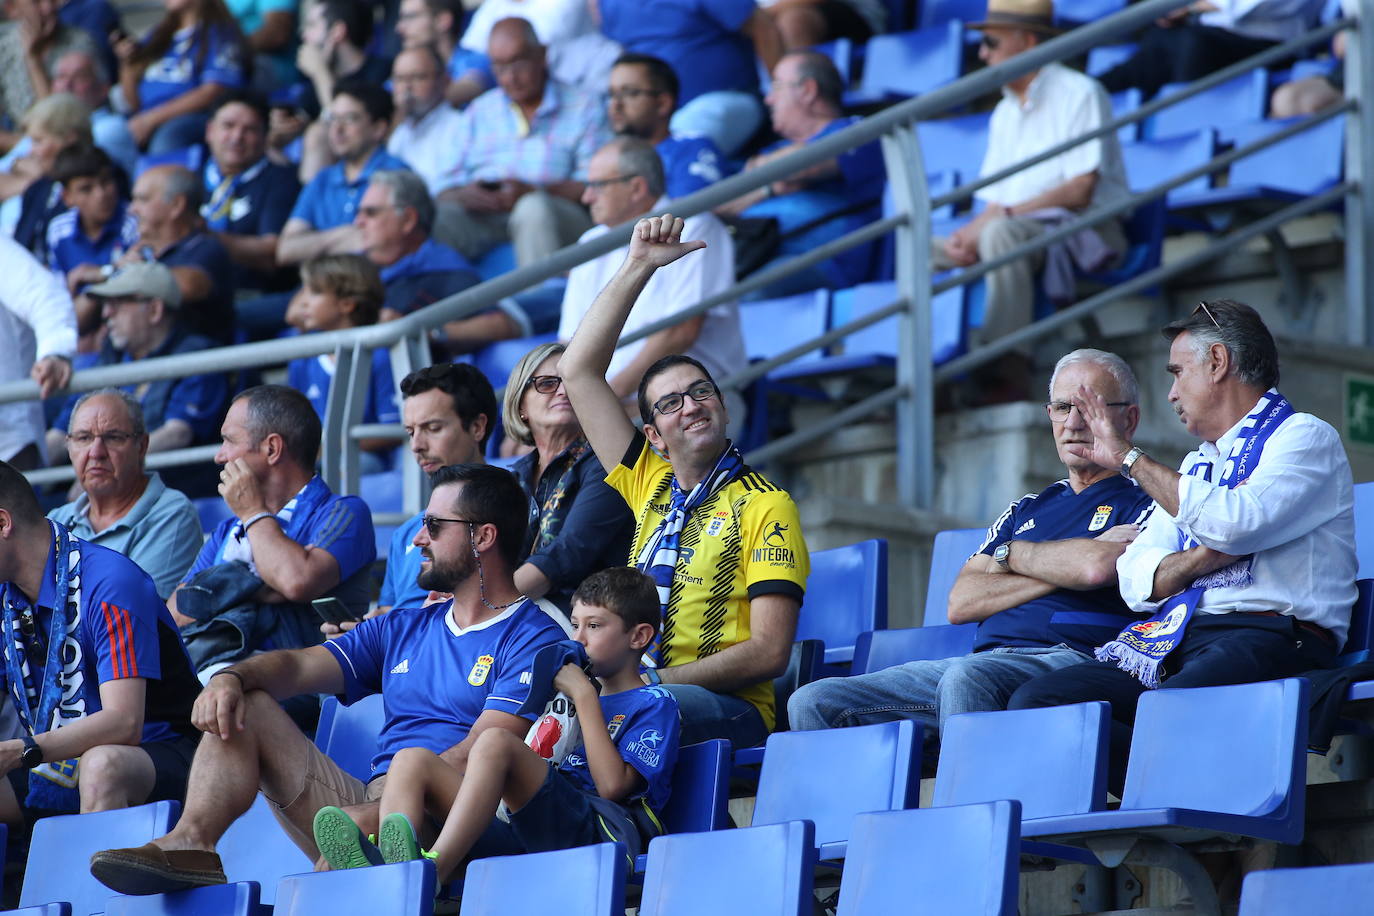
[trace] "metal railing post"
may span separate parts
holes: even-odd
[[[906,395],[896,402],[897,476],[899,497],[903,505],[913,508],[931,509],[934,502],[934,456],[933,377],[931,357],[931,289],[930,248],[931,228],[928,187],[915,125],[908,123],[881,137],[888,178],[896,204],[908,219],[894,230],[895,272],[897,295],[909,304],[898,315],[897,387],[905,389]]]
[[[337,431],[337,437],[334,441],[341,457],[341,473],[338,492],[356,494],[360,488],[361,466],[361,454],[360,441],[351,434],[352,427],[362,421],[371,385],[372,350],[356,342],[352,347],[350,372],[346,379],[347,395],[344,406],[343,426]],[[330,390],[336,389],[343,378],[336,370],[335,383]]]
[[[346,418],[348,395],[347,387],[351,380],[352,366],[356,350],[352,344],[340,344],[335,350],[334,383],[330,387],[322,424],[321,449],[321,476],[326,484],[335,492],[349,492],[340,490],[343,478],[342,456],[338,444],[347,431]]]
[[[1346,199],[1346,326],[1347,342],[1358,345],[1374,345],[1374,319],[1370,316],[1374,303],[1374,290],[1370,286],[1369,265],[1374,262],[1374,152],[1374,47],[1369,44],[1369,23],[1364,16],[1366,6],[1362,3],[1357,25],[1346,32],[1345,87],[1346,98],[1355,102],[1356,108],[1347,120],[1345,173],[1355,192]]]

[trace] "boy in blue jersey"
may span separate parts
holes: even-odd
[[[399,751],[381,801],[381,823],[375,848],[341,809],[325,807],[313,823],[317,844],[333,869],[432,857],[440,881],[449,880],[468,856],[538,852],[610,841],[624,842],[632,858],[645,844],[630,808],[647,811],[652,824],[666,801],[678,749],[679,719],[676,701],[664,688],[645,686],[639,674],[639,658],[655,636],[660,615],[654,582],[638,570],[622,567],[600,571],[583,582],[574,594],[572,616],[575,637],[586,649],[598,686],[577,665],[567,664],[555,675],[554,686],[571,699],[582,725],[582,742],[555,765],[507,731],[487,731],[475,744],[463,772],[422,747]],[[416,823],[426,837],[433,835],[425,814],[445,817],[431,849],[422,852]],[[509,821],[495,817],[502,801],[509,809]]]
[[[139,237],[137,222],[121,195],[111,158],[99,147],[78,145],[65,148],[56,157],[52,174],[62,189],[62,201],[69,208],[49,222],[47,229],[48,264],[61,278],[73,297],[88,285],[105,279],[112,271],[111,265],[136,243]]]

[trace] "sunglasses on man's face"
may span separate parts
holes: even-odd
[[[985,33],[981,37],[980,44],[989,51],[995,50],[1000,46],[1001,40],[999,37]]]

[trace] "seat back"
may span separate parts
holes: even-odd
[[[867,42],[864,68],[860,86],[860,95],[869,99],[880,99],[888,95],[909,97],[927,92],[958,79],[961,73],[963,48],[963,24],[952,20],[933,28],[876,35]]]
[[[1066,29],[1107,17],[1125,8],[1128,0],[1058,0],[1054,5],[1055,20],[1059,26]]]
[[[984,18],[986,11],[986,3],[981,0],[920,0],[918,26],[922,30],[944,25],[952,21],[969,22],[979,21]]]
[[[797,626],[796,640],[817,639],[825,643],[824,660],[829,665],[853,660],[856,639],[866,630],[883,629],[887,626],[887,543],[885,539],[870,539],[861,542],[812,553],[810,558],[811,568]]]
[[[430,916],[434,911],[435,888],[434,863],[428,859],[387,865],[295,875],[282,880],[277,888],[273,916],[319,916],[331,913],[344,914],[362,911],[371,916]]]
[[[855,818],[841,886],[837,916],[868,916],[875,913],[942,914],[957,913],[963,916],[1015,916],[1017,910],[1021,808],[1017,801],[1001,800],[979,804],[862,814]]]
[[[937,625],[889,630],[869,631],[861,634],[856,645],[852,673],[870,673],[912,661],[952,658],[968,654],[972,651],[977,628],[975,624],[958,625]]]
[[[1352,610],[1348,634],[1338,664],[1343,667],[1368,661],[1374,649],[1374,579],[1361,579],[1356,581],[1357,589],[1357,598]]]
[[[1230,168],[1229,185],[1239,187],[1255,186],[1305,195],[1316,194],[1340,181],[1344,163],[1344,119],[1335,116],[1294,136],[1238,160]],[[1232,126],[1227,132],[1237,146],[1249,145],[1275,132],[1289,122],[1281,121],[1259,121]]]
[[[931,305],[931,358],[936,365],[941,364],[963,352],[964,338],[963,289],[954,288],[934,296]],[[866,361],[892,362],[897,358],[900,345],[899,316],[893,315],[846,335],[842,343],[844,368],[862,368]],[[881,281],[862,284],[834,292],[831,327],[836,327],[893,304],[899,298],[895,282]]]
[[[753,823],[759,825],[806,819],[814,824],[815,840],[827,857],[840,851],[848,837],[854,815],[865,812],[916,807],[919,791],[921,727],[909,720],[840,729],[775,733],[768,738],[759,780]]]
[[[739,307],[740,323],[749,360],[762,360],[771,358],[791,348],[825,333],[829,316],[830,292],[827,288],[786,297],[742,303]],[[798,366],[823,355],[823,348],[818,348],[794,361]]]
[[[701,832],[725,828],[729,822],[728,807],[731,754],[731,743],[721,738],[680,748],[673,773],[670,797],[661,814],[664,825],[670,833]]]
[[[58,902],[3,911],[0,916],[71,916],[72,912],[70,903],[65,902]]]
[[[614,842],[524,855],[493,857],[475,860],[469,864],[463,886],[461,916],[504,916],[509,913],[524,916],[611,916],[623,913],[628,858],[624,847]]]
[[[639,916],[737,916],[756,914],[811,916],[813,872],[816,860],[814,830],[808,821],[790,821],[785,823],[703,833],[660,836],[650,841]]]
[[[923,160],[928,173],[943,172],[955,172],[969,180],[979,174],[986,153],[990,118],[990,114],[979,114],[919,121],[916,126]]]
[[[1358,565],[1357,576],[1361,578],[1374,577],[1374,481],[1354,485],[1355,546]]]
[[[19,902],[21,907],[63,901],[71,902],[73,916],[85,916],[103,912],[111,891],[94,878],[85,866],[93,852],[109,848],[137,847],[169,832],[181,807],[175,801],[161,801],[131,808],[83,814],[48,817],[36,822],[33,829]]]
[[[1272,916],[1276,914],[1302,914],[1306,916],[1343,916],[1364,911],[1374,899],[1374,863],[1253,871],[1245,876],[1241,894],[1239,916]]]
[[[106,904],[105,916],[212,916],[259,916],[259,886],[253,881],[198,888],[175,893],[146,896],[124,896],[110,898]]]
[[[1109,705],[1101,701],[1047,708],[959,714],[949,717],[942,730],[933,806],[960,805],[1009,798],[1019,800],[1025,819],[1085,813],[1106,808],[1106,773]]]
[[[1208,128],[1170,136],[1125,143],[1121,146],[1128,183],[1132,191],[1145,191],[1174,176],[1206,163],[1213,158],[1217,142],[1214,130]],[[1203,192],[1209,188],[1209,176],[1203,175],[1171,190],[1168,196],[1178,196],[1188,192]]]
[[[279,882],[285,877],[312,871],[314,863],[293,842],[277,821],[267,800],[259,794],[249,810],[230,825],[217,847],[227,879],[232,882],[253,882],[259,885],[261,902],[268,905],[273,904]]]
[[[317,746],[347,773],[365,782],[371,778],[371,760],[377,750],[377,740],[385,723],[385,711],[382,695],[374,694],[348,706],[341,705],[335,697],[327,697],[321,702],[322,713],[315,740]],[[323,708],[332,704],[333,708],[326,714]]]
[[[1092,48],[1088,53],[1085,71],[1088,75],[1098,78],[1119,64],[1124,62],[1135,54],[1139,46],[1133,43],[1102,45]]]
[[[972,528],[968,529],[951,529],[937,533],[933,543],[931,561],[923,619],[924,625],[928,627],[948,624],[947,609],[948,597],[953,584],[963,566],[972,555],[977,552],[988,535],[987,529]]]
[[[1306,749],[1309,683],[1303,678],[1216,687],[1148,691],[1139,700],[1122,801],[1122,808],[1185,808],[1264,819],[1274,823],[1265,835],[1287,837],[1283,842],[1297,842],[1301,839],[1305,806]]]
[[[1165,137],[1193,132],[1200,123],[1216,127],[1262,120],[1266,112],[1268,101],[1268,73],[1263,69],[1256,69],[1161,110],[1147,121],[1146,137]],[[1188,84],[1167,84],[1159,90],[1158,97],[1163,98],[1182,90]]]

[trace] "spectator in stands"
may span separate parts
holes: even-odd
[[[167,487],[156,472],[145,472],[144,461],[150,445],[141,402],[127,392],[116,389],[103,389],[82,394],[71,411],[66,436],[66,450],[83,492],[76,499],[53,510],[48,516],[69,530],[72,535],[126,556],[151,576],[160,598],[165,601],[195,559],[203,536],[196,508],[182,492]]]
[[[462,107],[491,87],[493,83],[485,55],[485,40],[475,52],[458,47],[458,32],[464,18],[464,9],[461,0],[400,0],[396,30],[403,50],[427,46],[432,47],[444,62],[444,71],[448,79],[445,84],[445,98],[452,107]]]
[[[322,255],[301,266],[301,292],[294,301],[293,322],[304,334],[348,329],[376,324],[386,291],[376,265],[361,255]],[[400,423],[400,414],[397,404],[389,350],[383,347],[372,351],[371,369],[368,394],[361,419],[362,423]],[[293,360],[288,365],[288,386],[306,394],[322,423],[335,373],[335,356],[331,353]],[[361,440],[358,445],[363,451],[363,468],[366,473],[382,471],[387,467],[386,454],[396,446],[395,440]]]
[[[587,673],[578,664],[566,663],[553,678],[554,687],[567,695],[584,727],[557,761],[546,758],[551,749],[535,748],[508,731],[491,728],[476,741],[466,769],[457,769],[427,748],[403,748],[393,759],[389,784],[382,797],[376,847],[363,837],[356,823],[338,808],[323,808],[314,821],[315,838],[332,869],[432,858],[439,882],[452,880],[459,865],[471,857],[539,852],[600,843],[614,838],[632,861],[645,845],[636,818],[647,815],[655,820],[667,800],[677,756],[680,725],[677,704],[667,690],[642,684],[638,670],[639,656],[655,637],[659,615],[653,581],[640,572],[622,567],[598,571],[578,588],[573,617],[577,641],[585,647],[590,664]],[[431,839],[433,821],[442,818],[442,829],[422,853],[420,838]],[[510,816],[498,816],[503,802]]]
[[[985,209],[950,236],[932,240],[932,257],[936,268],[964,267],[999,257],[1085,210],[1111,205],[1129,194],[1117,135],[1113,132],[1085,143],[976,192]],[[988,149],[979,174],[987,176],[1102,125],[1112,118],[1110,102],[1102,87],[1092,79],[1055,62],[1008,82],[990,120]],[[1111,265],[1128,246],[1119,221],[1113,218],[1082,232],[1046,253],[1019,259],[986,275],[986,302],[982,324],[973,334],[973,344],[986,344],[1030,323],[1037,286],[1037,272],[1046,265],[1046,279],[1061,277],[1045,289],[1053,300],[1073,300],[1073,267],[1091,272]],[[1054,35],[1053,10],[1048,0],[991,0],[986,21],[974,25],[984,33],[978,55],[990,67],[1037,46],[1045,36]],[[983,390],[974,397],[986,404],[1025,398],[1029,391],[1030,360],[1027,351],[1009,352],[979,380]]]
[[[1299,35],[1314,25],[1326,0],[1197,0],[1161,18],[1142,34],[1136,53],[1099,77],[1102,85],[1111,93],[1138,87],[1148,99],[1166,84],[1192,81]],[[1050,7],[1050,0],[1000,0],[1008,10],[1017,9],[1024,13],[1026,5]]]
[[[251,54],[235,20],[222,0],[167,0],[164,15],[141,44],[126,36],[114,44],[120,62],[119,87],[126,110],[132,113],[127,125],[134,140],[151,154],[163,154],[195,144],[202,138],[212,105],[226,89],[246,86],[251,68]]]
[[[522,564],[515,572],[516,585],[530,598],[549,597],[565,614],[571,611],[573,591],[590,575],[601,569],[625,564],[634,522],[621,497],[605,483],[605,474],[585,437],[558,374],[563,344],[546,342],[535,347],[516,364],[505,387],[502,411],[505,434],[531,450],[511,467],[531,501],[531,521],[521,553]]]
[[[630,52],[655,56],[665,61],[682,81],[679,109],[673,118],[672,131],[685,136],[702,135],[709,136],[726,156],[735,156],[761,126],[763,111],[759,103],[756,58],[771,72],[782,52],[781,38],[772,17],[752,0],[596,0],[592,10],[600,19],[603,32]]]
[[[120,893],[149,894],[226,881],[214,847],[230,823],[249,808],[261,790],[286,832],[313,862],[321,858],[311,832],[316,812],[327,805],[351,806],[365,832],[376,833],[376,809],[393,755],[405,748],[422,746],[462,770],[477,739],[490,728],[504,729],[522,739],[531,723],[515,713],[527,695],[534,652],[563,638],[562,629],[515,588],[510,574],[525,525],[525,497],[507,471],[470,465],[446,468],[438,475],[417,545],[425,556],[422,575],[425,587],[455,593],[451,601],[373,620],[321,646],[261,654],[238,663],[213,678],[197,700],[193,720],[204,732],[182,815],[172,833],[139,848],[98,851],[92,858],[92,873]],[[349,702],[380,692],[388,713],[367,785],[344,772],[293,725],[275,698],[318,693],[344,694]]]
[[[113,111],[109,103],[110,80],[100,59],[89,50],[70,50],[52,60],[51,87],[53,93],[72,93],[91,110],[90,125],[95,144],[102,149],[130,176],[134,174],[138,157],[138,147],[129,131],[125,117]]]
[[[433,45],[419,45],[402,50],[395,59],[391,78],[393,98],[398,118],[387,144],[388,153],[405,161],[423,178],[431,196],[435,196],[454,184],[454,166],[461,153],[462,114],[445,101],[448,78],[438,51]]]
[[[7,21],[0,23],[0,118],[15,124],[38,100],[47,96],[52,90],[46,67],[47,61],[69,50],[80,49],[95,53],[97,44],[84,31],[61,23],[56,5],[46,0],[6,0],[4,7]],[[20,140],[20,135],[12,130],[0,130],[0,149],[7,151]]]
[[[119,13],[108,0],[65,0],[59,4],[58,17],[61,24],[82,30],[87,33],[98,49],[98,61],[101,68],[107,74],[117,73],[118,63],[110,44],[110,35],[122,30]]]
[[[1162,332],[1171,342],[1167,369],[1174,378],[1168,399],[1189,433],[1204,441],[1182,461],[1180,474],[1151,458],[1111,423],[1113,409],[1099,393],[1080,390],[1074,398],[1093,440],[1068,447],[1069,452],[1103,466],[1120,466],[1157,504],[1145,529],[1117,561],[1120,592],[1130,609],[1155,616],[1131,627],[1097,650],[1097,659],[1035,678],[1013,694],[1010,709],[1105,699],[1113,707],[1109,783],[1120,793],[1137,699],[1147,689],[1222,685],[1296,676],[1313,669],[1332,667],[1346,638],[1356,594],[1352,473],[1339,432],[1313,415],[1298,412],[1278,391],[1279,365],[1275,342],[1257,313],[1247,305],[1224,299],[1202,302],[1188,317],[1166,325]]]
[[[579,204],[589,158],[608,136],[603,111],[594,99],[549,77],[544,50],[527,20],[503,19],[492,27],[488,54],[498,85],[471,103],[465,112],[459,148],[465,152],[457,168],[456,186],[445,191],[440,198],[461,208],[450,217],[443,218],[444,239],[474,260],[499,243],[512,241],[519,266],[536,263],[571,242],[590,225],[585,209]]]
[[[0,821],[22,826],[29,811],[99,811],[182,797],[195,744],[190,710],[196,685],[185,650],[150,577],[118,552],[75,538],[65,528],[44,518],[31,486],[14,466],[0,461],[0,575],[4,598],[0,601],[5,637],[0,644],[7,698],[18,714],[22,734],[3,743],[9,779],[0,780]],[[46,657],[43,636],[63,641],[50,649],[64,664],[36,669],[30,682],[31,659]]]
[[[514,17],[527,20],[546,49],[549,70],[556,81],[594,95],[603,92],[611,66],[622,50],[618,44],[602,34],[591,14],[586,0],[483,0],[473,12],[459,42],[459,52],[468,55],[468,68],[472,79],[485,79],[485,89],[493,83],[486,53],[492,27],[503,18]]]
[[[154,357],[195,352],[214,347],[212,340],[189,332],[181,320],[181,292],[171,269],[157,262],[132,262],[103,282],[90,286],[85,294],[101,308],[107,330],[95,365],[117,365]],[[148,450],[158,452],[211,442],[222,418],[228,393],[228,382],[224,373],[206,373],[131,385],[123,389],[139,399],[148,432]],[[47,434],[47,449],[52,458],[59,456],[78,398],[74,394]]]
[[[208,155],[200,171],[207,200],[202,209],[207,228],[222,245],[235,265],[238,290],[278,290],[291,287],[289,272],[282,271],[277,261],[278,240],[301,189],[293,169],[273,163],[266,158],[267,105],[258,93],[236,90],[225,94],[214,108],[205,136]]]
[[[728,302],[657,332],[647,338],[614,350],[606,377],[611,388],[632,416],[637,409],[636,394],[646,371],[666,355],[684,354],[701,363],[712,377],[725,377],[747,363],[737,305]],[[621,136],[598,151],[589,167],[585,197],[597,226],[582,236],[581,242],[598,237],[610,228],[666,208],[661,160],[647,141]],[[705,254],[667,266],[653,274],[646,294],[640,298],[625,325],[628,333],[676,313],[733,285],[735,275],[734,245],[721,220],[708,213],[688,219],[689,237],[705,242]],[[617,249],[571,270],[559,325],[559,340],[571,340],[601,290],[616,276],[625,259],[626,249]],[[738,424],[744,420],[744,402],[733,390],[722,401]]]
[[[763,0],[758,4],[774,19],[785,51],[804,50],[826,42],[842,38],[862,44],[874,35],[882,33],[886,27],[887,5],[880,0]]]
[[[949,622],[979,624],[972,654],[948,659],[915,661],[851,678],[827,678],[801,687],[787,702],[789,727],[799,730],[855,726],[906,718],[941,728],[952,714],[1003,709],[1017,687],[1039,674],[1092,660],[1092,651],[1135,619],[1116,591],[1116,562],[1148,513],[1152,500],[1114,465],[1103,466],[1070,450],[1093,439],[1084,416],[1073,404],[1081,389],[1098,393],[1110,407],[1111,427],[1129,438],[1139,422],[1138,387],[1130,368],[1119,356],[1098,350],[1080,349],[1060,358],[1050,382],[1047,413],[1058,456],[1068,473],[1066,478],[1012,503],[991,527],[980,549],[962,566],[949,596]]]
[[[296,23],[299,0],[226,0],[227,7],[236,20],[254,57],[255,85],[274,87],[286,85],[299,77],[294,64],[296,40]]]
[[[222,427],[222,444],[215,462],[222,465],[220,491],[232,516],[217,525],[168,604],[188,643],[197,671],[205,672],[264,649],[310,646],[319,643],[318,617],[309,602],[324,596],[336,597],[347,608],[360,614],[368,606],[368,570],[376,555],[370,509],[356,496],[336,496],[314,471],[322,433],[319,420],[305,395],[286,386],[266,385],[251,388],[235,397]]]
[[[47,232],[50,221],[65,209],[60,184],[53,178],[53,169],[59,152],[71,146],[90,146],[92,142],[89,123],[90,111],[74,96],[65,93],[50,95],[36,103],[22,121],[31,143],[30,152],[10,178],[24,183],[18,220],[13,231],[13,237],[44,263],[48,261]]]
[[[0,384],[31,378],[40,385],[40,397],[46,398],[65,388],[72,373],[71,357],[76,351],[76,320],[70,296],[54,275],[15,241],[0,234],[0,304]],[[0,459],[21,470],[37,469],[44,463],[40,444],[44,429],[42,405],[35,401],[0,404]]]
[[[708,136],[674,136],[669,129],[680,89],[677,75],[664,61],[647,55],[623,54],[611,70],[607,112],[610,125],[617,134],[635,136],[652,143],[663,163],[667,195],[672,198],[682,197],[720,180],[724,176],[722,157],[714,142]]]
[[[875,141],[735,199],[717,210],[724,214],[758,218],[775,217],[784,238],[776,254],[783,259],[804,253],[855,229],[878,215],[886,176],[880,145]],[[767,100],[774,130],[783,138],[746,163],[746,170],[759,167],[854,124],[859,118],[842,116],[843,84],[831,59],[813,50],[786,53],[775,67]],[[779,297],[822,287],[846,287],[867,279],[872,246],[864,246],[770,285],[752,295],[756,298]]]
[[[625,320],[656,270],[703,246],[700,240],[680,242],[684,221],[666,215],[638,221],[625,263],[594,302],[560,361],[560,372],[578,418],[607,475],[607,483],[620,493],[636,517],[635,565],[656,579],[663,616],[662,640],[648,651],[656,666],[646,673],[652,683],[660,679],[678,700],[683,720],[682,745],[721,736],[740,748],[761,744],[774,724],[772,680],[787,667],[810,560],[792,498],[748,466],[726,436],[727,413],[718,388],[702,364],[681,355],[668,355],[645,371],[638,393],[642,433],[627,421],[620,399],[606,381],[606,371]]]
[[[138,242],[138,223],[119,191],[112,160],[101,148],[92,146],[71,146],[59,153],[52,169],[53,178],[61,188],[61,201],[67,209],[49,222],[46,243],[49,266],[64,279],[69,292],[75,296],[87,286],[105,279],[112,271],[109,266]]]

